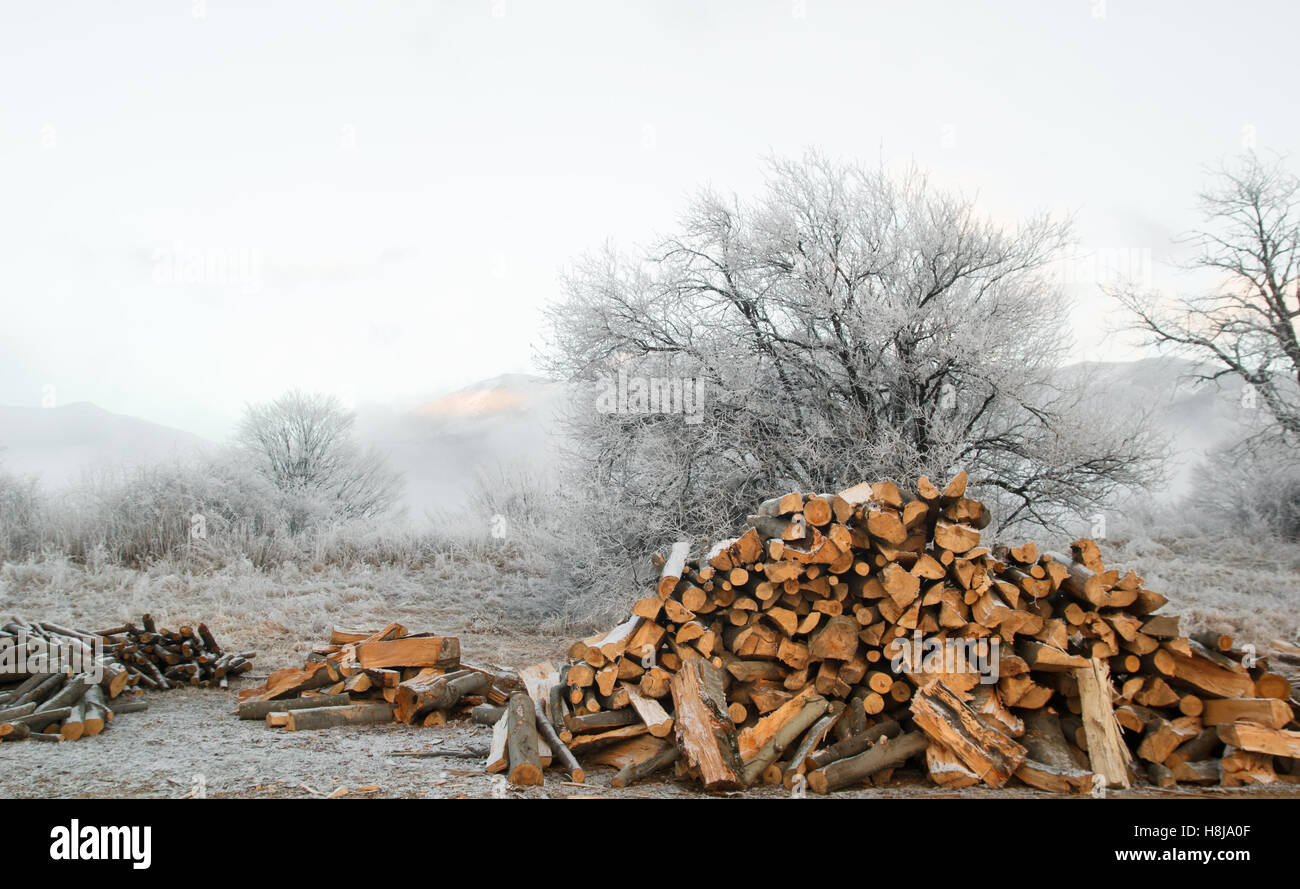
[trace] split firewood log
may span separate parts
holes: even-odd
[[[671,684],[677,742],[689,766],[699,771],[702,784],[706,790],[734,790],[743,786],[742,770],[734,725],[727,710],[721,670],[710,663],[697,657],[684,662],[681,670],[673,677]]]
[[[460,663],[460,641],[455,637],[421,636],[406,636],[390,640],[357,643],[356,658],[361,667],[378,668],[407,667],[435,667],[454,670]]]
[[[1073,671],[1079,688],[1084,728],[1092,770],[1103,776],[1109,786],[1127,788],[1131,786],[1129,767],[1131,756],[1128,748],[1124,745],[1114,713],[1108,664],[1103,660],[1094,658],[1088,667]]]
[[[1218,727],[1218,738],[1226,744],[1244,751],[1258,754],[1294,758],[1300,757],[1300,732],[1243,722]]]
[[[1025,748],[999,731],[983,724],[973,712],[941,682],[935,681],[919,691],[913,698],[911,713],[916,724],[932,739],[953,752],[978,778],[995,787],[1003,786],[1028,755]]]
[[[828,705],[826,700],[818,695],[808,699],[800,711],[782,726],[744,766],[742,773],[742,781],[747,785],[751,785],[757,781],[768,766],[772,765],[782,753],[811,727],[825,712]]]

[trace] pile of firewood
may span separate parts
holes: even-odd
[[[182,625],[176,632],[158,628],[152,616],[146,613],[141,619],[141,626],[129,623],[97,633],[105,639],[105,647],[126,669],[132,684],[155,690],[166,690],[178,685],[227,688],[230,678],[248,671],[252,666],[253,652],[236,653],[223,651],[206,625],[200,622],[196,627]]]
[[[512,674],[462,663],[458,638],[409,633],[401,624],[394,623],[380,630],[333,629],[327,644],[316,647],[304,667],[279,669],[261,686],[239,691],[238,715],[242,719],[265,719],[267,725],[292,731],[374,723],[397,722],[430,726],[445,723],[449,715],[480,705],[488,710],[499,707],[520,683]]]
[[[941,490],[923,476],[907,496],[892,483],[862,484],[833,495],[790,494],[762,503],[744,533],[692,558],[688,543],[675,544],[664,559],[655,593],[635,603],[632,618],[610,632],[575,643],[561,671],[539,664],[529,685],[533,707],[513,698],[497,732],[515,783],[539,783],[537,731],[571,776],[584,751],[621,768],[614,784],[630,783],[672,765],[710,790],[732,790],[766,782],[821,793],[890,780],[895,770],[916,762],[934,782],[949,786],[1022,784],[1047,791],[1078,792],[1130,786],[1138,776],[1165,787],[1181,782],[1230,786],[1295,778],[1300,751],[1291,681],[1248,647],[1237,648],[1227,636],[1182,636],[1177,616],[1157,614],[1167,598],[1144,588],[1142,577],[1106,568],[1092,539],[1075,541],[1070,556],[1040,553],[1034,543],[990,548],[980,543],[990,512],[967,494],[965,472]],[[1300,665],[1300,650],[1277,650],[1277,659]]]
[[[48,622],[30,622],[15,617],[0,630],[0,741],[35,740],[75,740],[100,734],[116,715],[147,709],[147,704],[138,697],[144,689],[166,690],[179,684],[226,686],[229,677],[248,670],[253,654],[224,654],[206,625],[184,626],[175,632],[158,628],[150,615],[145,614],[139,628],[130,623],[104,631],[87,632]]]

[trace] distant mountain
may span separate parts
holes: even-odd
[[[555,417],[565,391],[559,383],[537,376],[513,374],[492,378],[422,404],[404,414],[393,415],[384,422],[363,424],[364,435],[383,449],[408,479],[408,504],[414,517],[421,517],[427,509],[460,507],[474,487],[475,474],[518,464],[545,470],[555,461]],[[1173,443],[1165,495],[1182,496],[1192,487],[1197,465],[1210,451],[1239,437],[1248,427],[1253,411],[1243,400],[1241,381],[1225,379],[1219,385],[1194,380],[1198,364],[1173,357],[1158,357],[1130,362],[1088,362],[1069,365],[1060,370],[1064,385],[1089,385],[1102,405],[1149,407],[1154,424]]]
[[[556,417],[564,398],[564,387],[553,380],[526,374],[508,374],[485,380],[403,410],[363,406],[358,412],[357,433],[363,443],[376,445],[406,477],[405,503],[411,518],[419,521],[428,512],[463,508],[479,475],[520,468],[544,473],[556,460]],[[1104,405],[1150,407],[1155,424],[1174,441],[1168,494],[1185,494],[1193,483],[1196,464],[1211,450],[1243,434],[1259,413],[1244,399],[1241,382],[1227,379],[1218,385],[1192,381],[1197,364],[1163,356],[1134,362],[1073,364],[1060,370],[1065,385],[1091,385]],[[109,412],[85,402],[54,408],[0,407],[0,468],[23,474],[39,474],[47,485],[59,486],[78,479],[85,468],[103,464],[140,465],[186,457],[212,444],[192,433]]]
[[[1085,362],[1067,366],[1061,371],[1064,382],[1094,386],[1105,404],[1150,409],[1158,430],[1167,435],[1172,444],[1166,496],[1181,496],[1189,492],[1194,483],[1197,464],[1210,452],[1243,436],[1260,418],[1258,412],[1263,407],[1250,401],[1241,379],[1228,376],[1217,382],[1197,380],[1195,376],[1206,372],[1205,366],[1187,360],[1165,356],[1129,362]]]
[[[563,387],[544,378],[521,374],[509,374],[483,381],[399,412],[366,405],[358,410],[357,433],[362,443],[375,445],[406,478],[405,504],[412,519],[421,520],[428,510],[455,510],[465,505],[479,473],[526,464],[535,470],[551,466],[553,417]],[[87,401],[53,408],[0,406],[0,470],[39,477],[45,486],[56,489],[78,481],[86,470],[104,466],[147,465],[189,457],[203,449],[218,447],[197,435],[137,418],[111,413]]]
[[[492,417],[529,415],[549,403],[559,388],[555,382],[533,375],[515,373],[501,375],[469,386],[415,407],[410,413],[417,417],[436,421],[477,420]]]
[[[210,445],[208,441],[191,433],[132,417],[109,412],[89,402],[78,402],[52,408],[0,406],[0,468],[21,475],[37,475],[46,486],[57,488],[79,480],[83,471],[91,467],[148,465],[192,456],[198,450]]]

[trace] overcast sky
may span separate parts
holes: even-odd
[[[1293,54],[1279,49],[1300,23],[1294,4],[1069,0],[1058,2],[577,2],[247,3],[177,0],[151,3],[6,3],[0,19],[0,405],[82,401],[223,439],[242,405],[295,386],[399,406],[505,371],[530,371],[542,305],[558,293],[557,275],[570,259],[608,239],[630,246],[669,229],[689,194],[704,184],[746,195],[759,191],[763,156],[817,147],[834,156],[920,164],[940,182],[978,193],[983,207],[1007,220],[1042,208],[1075,213],[1081,246],[1113,258],[1168,260],[1171,236],[1191,226],[1204,165],[1249,145],[1289,154],[1300,142]],[[1104,304],[1084,280],[1069,360],[1132,357],[1132,350],[1105,332]]]

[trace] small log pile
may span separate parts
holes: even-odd
[[[141,616],[140,624],[128,623],[102,631],[97,634],[105,640],[105,648],[126,668],[131,684],[154,690],[166,690],[178,686],[185,686],[229,688],[229,679],[251,670],[254,652],[224,652],[204,622],[196,626],[182,625],[174,631],[158,627],[151,614]]]
[[[174,632],[157,627],[151,615],[145,614],[139,627],[130,623],[103,631],[88,632],[49,622],[33,622],[14,617],[0,629],[0,741],[36,740],[59,741],[98,736],[117,715],[145,710],[148,705],[139,697],[145,689],[164,690],[183,684],[226,687],[229,678],[249,669],[253,654],[224,653],[205,624],[185,626]]]
[[[363,724],[396,722],[429,726],[443,724],[451,716],[481,705],[488,709],[501,709],[520,682],[512,675],[486,667],[476,667],[461,662],[459,638],[411,632],[397,622],[378,630],[333,629],[326,643],[315,647],[303,668],[286,668],[273,672],[262,686],[241,690],[237,712],[240,719],[263,719],[268,726],[293,731]]]
[[[1134,573],[1106,568],[1094,540],[1078,539],[1068,555],[1040,552],[1034,543],[991,547],[980,544],[990,511],[967,494],[963,472],[941,489],[923,476],[907,495],[891,482],[859,485],[836,494],[788,494],[762,503],[740,536],[718,542],[693,559],[689,543],[679,543],[655,562],[662,569],[654,593],[634,603],[632,617],[608,633],[576,642],[559,673],[546,664],[531,669],[554,679],[529,684],[536,725],[546,725],[566,754],[620,768],[615,785],[630,783],[672,766],[714,792],[765,783],[821,793],[887,781],[905,764],[916,763],[935,783],[949,787],[1022,785],[1063,794],[1130,787],[1137,777],[1165,787],[1181,782],[1228,786],[1294,778],[1300,758],[1297,705],[1289,678],[1227,637],[1182,636],[1177,616],[1158,613],[1168,601]],[[497,734],[511,741],[531,711],[513,702]],[[511,781],[535,784],[541,774],[507,750]],[[1300,649],[1277,649],[1275,659],[1300,666]]]

